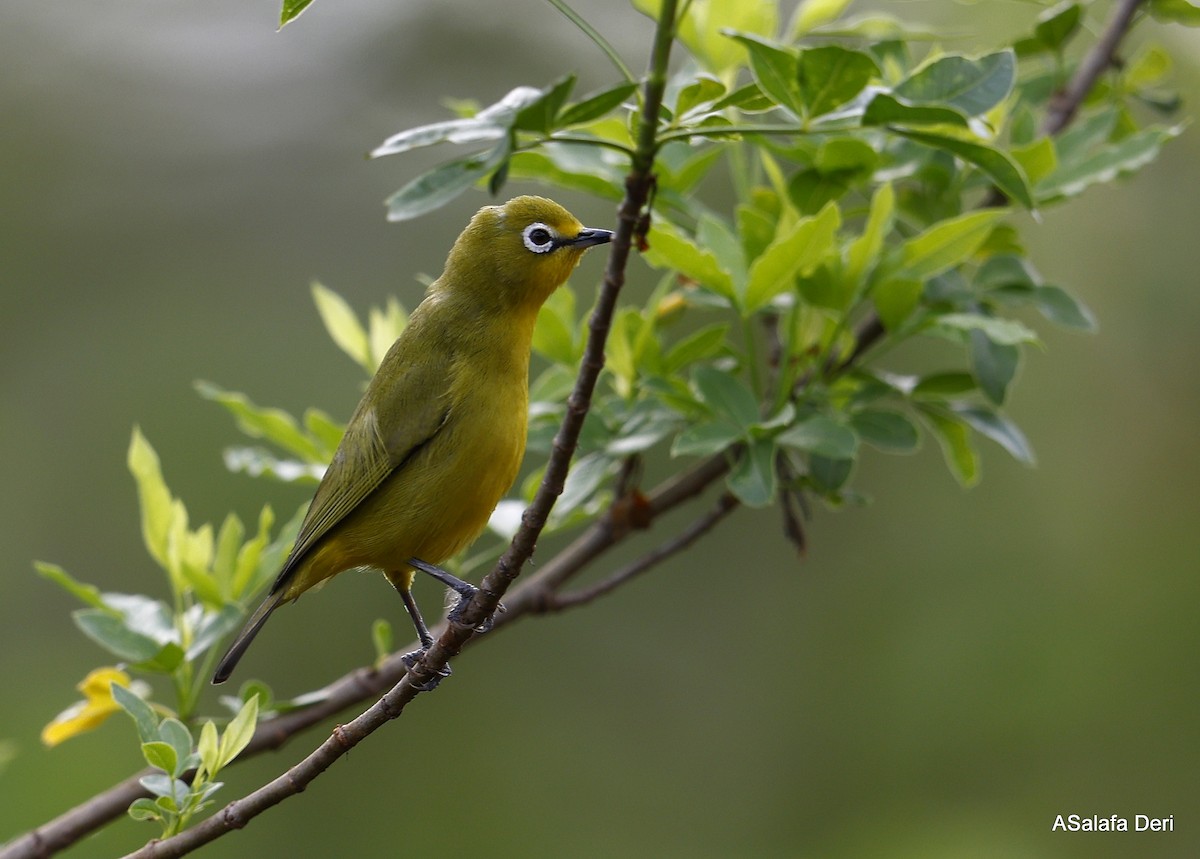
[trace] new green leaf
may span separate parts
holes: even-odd
[[[901,266],[906,275],[919,279],[931,278],[967,260],[982,244],[995,225],[1007,214],[1007,210],[997,209],[987,209],[966,214],[935,224],[920,234],[905,242],[901,249],[900,258]]]
[[[796,277],[809,274],[832,252],[837,231],[841,223],[841,214],[835,203],[830,202],[816,215],[798,220],[792,228],[776,238],[752,264],[749,271],[743,305],[747,314],[765,306],[776,296],[790,289]]]

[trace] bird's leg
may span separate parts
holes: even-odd
[[[401,657],[402,664],[411,669],[423,655],[433,644],[434,640],[425,623],[414,598],[409,588],[403,588],[393,583],[403,602],[417,633],[421,645],[420,649],[408,653]],[[450,676],[452,671],[448,663],[437,675],[424,683],[414,686],[419,691],[432,691],[440,682],[443,677]]]
[[[456,592],[460,597],[458,604],[446,615],[450,621],[457,621],[466,605],[478,591],[477,587],[453,575],[440,567],[427,563],[417,558],[411,558],[407,561],[413,568],[427,574]],[[492,629],[492,620],[489,616],[485,621],[475,628],[475,632],[482,634]],[[497,607],[501,612],[505,609],[502,604]]]

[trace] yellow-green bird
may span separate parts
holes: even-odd
[[[567,279],[587,248],[611,241],[611,231],[586,228],[560,205],[543,197],[523,196],[480,210],[454,243],[443,271],[384,358],[355,412],[311,503],[292,550],[269,593],[219,663],[212,682],[224,682],[276,607],[340,572],[357,567],[379,568],[401,596],[424,649],[433,643],[410,592],[415,568],[429,573],[468,598],[475,588],[435,566],[465,548],[481,533],[498,501],[515,480],[525,450],[528,406],[528,373],[534,324],[541,305]]]

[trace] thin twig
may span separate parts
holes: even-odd
[[[1102,74],[1114,64],[1117,47],[1132,25],[1135,14],[1145,0],[1119,0],[1112,16],[1098,40],[1084,57],[1068,85],[1052,98],[1042,124],[1042,133],[1048,136],[1057,135],[1071,123],[1084,100],[1094,87]]]
[[[737,498],[727,491],[720,496],[715,507],[695,520],[681,532],[644,555],[619,569],[608,577],[590,586],[564,594],[554,593],[541,603],[540,610],[544,612],[556,612],[581,606],[611,592],[675,554],[687,548],[714,527],[738,506]]]

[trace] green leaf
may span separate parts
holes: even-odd
[[[373,371],[371,349],[367,332],[348,303],[340,295],[319,283],[314,281],[311,285],[311,290],[318,312],[327,331],[334,343],[355,361],[371,372]]]
[[[825,493],[834,493],[846,483],[852,472],[855,460],[847,459],[834,459],[816,454],[812,454],[809,459],[808,476],[818,489]]]
[[[868,216],[861,236],[852,242],[847,252],[847,260],[843,272],[844,279],[849,283],[858,285],[864,282],[867,274],[879,260],[884,244],[884,240],[890,232],[894,221],[895,195],[893,185],[888,181],[878,187],[872,197]]]
[[[77,626],[91,639],[121,659],[133,662],[144,662],[152,660],[158,655],[162,645],[153,638],[129,628],[125,618],[114,616],[110,611],[102,609],[79,609],[72,613],[72,617]]]
[[[1016,78],[1016,56],[1010,48],[972,60],[961,56],[945,56],[920,69],[894,89],[897,95],[912,102],[950,106],[970,116],[982,115],[1005,99],[1011,91]]]
[[[720,352],[726,341],[728,325],[721,323],[715,323],[699,329],[672,346],[667,352],[664,359],[664,368],[667,373],[675,373],[692,363],[712,357]]]
[[[311,4],[312,0],[283,0],[279,24],[280,29],[295,19]]]
[[[916,279],[928,279],[968,260],[985,240],[993,228],[1008,212],[1002,209],[987,209],[958,216],[935,224],[920,234],[904,243],[901,249],[900,262],[905,274]]]
[[[1053,141],[1050,137],[1042,137],[1026,146],[1012,149],[1011,154],[1022,169],[1030,183],[1036,184],[1051,174],[1057,169],[1058,161]]]
[[[671,456],[707,456],[725,450],[743,438],[744,433],[741,428],[728,421],[706,421],[690,425],[674,439],[671,448]]]
[[[862,124],[866,126],[897,125],[948,125],[966,128],[969,120],[962,112],[948,107],[933,105],[918,105],[901,99],[890,93],[880,92],[875,95],[867,105],[862,117]]]
[[[716,416],[730,420],[737,426],[747,429],[759,422],[760,410],[757,399],[751,390],[733,374],[708,366],[698,366],[693,373],[693,380],[697,394]]]
[[[623,398],[631,395],[641,366],[636,345],[640,334],[646,323],[638,309],[631,306],[618,310],[613,320],[607,345],[606,369],[615,377],[615,387]]]
[[[778,4],[773,0],[739,0],[739,2],[708,2],[701,8],[693,8],[688,15],[682,15],[678,26],[680,38],[710,72],[723,79],[733,76],[734,70],[744,63],[744,50],[726,37],[730,31],[764,35],[777,32]]]
[[[535,352],[555,362],[574,367],[580,355],[579,346],[576,336],[575,303],[574,294],[568,289],[560,288],[545,302],[538,315],[534,330],[532,345]]]
[[[660,161],[662,165],[659,178],[659,188],[672,190],[683,194],[689,192],[707,176],[713,166],[726,151],[723,146],[697,147],[689,145],[690,155],[681,162],[668,167]]]
[[[227,726],[221,737],[218,758],[219,763],[218,770],[224,768],[241,753],[253,737],[257,722],[259,706],[259,697],[255,695],[249,697],[237,714]]]
[[[1171,55],[1155,44],[1143,44],[1129,61],[1121,76],[1123,85],[1129,90],[1140,91],[1161,83],[1171,71]]]
[[[169,775],[176,775],[175,771],[178,760],[174,748],[168,743],[160,741],[154,741],[141,744],[143,756],[149,765],[164,771]]]
[[[110,687],[114,702],[133,718],[141,742],[146,743],[158,741],[158,719],[150,705],[134,692],[116,683],[112,683]]]
[[[324,463],[305,462],[294,459],[283,459],[260,447],[230,447],[223,452],[223,457],[226,468],[233,473],[243,473],[253,477],[265,476],[285,483],[300,482],[318,483],[327,468]]]
[[[210,383],[199,381],[194,384],[198,392],[207,399],[217,402],[228,410],[234,416],[239,429],[252,438],[263,438],[300,457],[306,461],[325,464],[324,451],[319,448],[310,437],[300,430],[294,418],[285,411],[275,408],[257,406],[241,393],[225,391]]]
[[[490,150],[443,164],[415,178],[387,199],[388,221],[400,221],[412,219],[445,205],[499,165],[508,157],[510,150],[507,140],[503,140]]]
[[[127,812],[133,820],[138,821],[163,820],[162,812],[153,800],[147,797],[140,797],[132,802],[129,807]],[[311,0],[306,0],[306,2],[311,2]]]
[[[981,390],[988,399],[998,405],[1004,402],[1009,385],[1015,376],[1020,358],[1020,351],[1016,345],[995,342],[982,331],[977,329],[969,332],[969,350],[973,369]]]
[[[60,566],[50,563],[35,561],[34,565],[39,575],[55,583],[85,604],[98,609],[106,609],[99,589],[92,585],[80,582],[72,577]]]
[[[392,625],[385,619],[380,618],[375,620],[372,626],[371,637],[376,656],[376,665],[389,656],[394,646],[394,635]]]
[[[801,50],[797,68],[797,79],[803,101],[810,117],[821,116],[844,104],[862,91],[873,77],[877,77],[880,73],[875,61],[867,54],[835,45],[827,45]]]
[[[614,460],[600,452],[592,452],[578,459],[573,465],[569,473],[562,492],[555,507],[555,516],[559,521],[564,516],[580,507],[593,498],[614,467]]]
[[[1135,172],[1155,159],[1160,151],[1162,143],[1178,135],[1181,128],[1167,128],[1155,126],[1130,135],[1117,142],[1104,145],[1079,158],[1068,158],[1059,146],[1059,168],[1035,187],[1038,200],[1045,201],[1077,195],[1093,184],[1107,184],[1122,176]]]
[[[875,170],[880,161],[878,152],[866,141],[850,137],[832,138],[822,143],[815,154],[813,161],[814,167],[822,173],[830,173],[847,171],[869,174]]]
[[[727,108],[734,107],[744,113],[753,113],[766,112],[774,108],[774,103],[764,94],[756,83],[751,82],[734,90],[713,104],[712,109],[716,111],[723,111]]]
[[[559,114],[576,81],[575,75],[568,74],[541,91],[541,95],[522,107],[513,118],[512,128],[549,135],[556,127]]]
[[[871,299],[876,311],[884,325],[889,331],[893,331],[906,321],[918,304],[924,288],[922,281],[911,278],[889,278],[876,285],[871,292]]]
[[[558,121],[558,127],[566,127],[588,123],[598,119],[620,105],[637,91],[638,83],[630,81],[618,84],[610,88],[589,95],[579,102],[568,106],[560,115]]]
[[[1033,450],[1024,434],[1011,420],[991,409],[979,406],[960,404],[952,405],[955,414],[961,418],[982,435],[998,443],[1016,459],[1026,465],[1034,465],[1036,461]]]
[[[238,553],[245,538],[245,527],[239,518],[232,512],[226,516],[218,533],[212,567],[212,575],[214,583],[223,599],[233,599],[230,589],[236,567]]]
[[[773,101],[799,119],[804,111],[798,85],[798,58],[793,50],[757,35],[748,33],[728,32],[726,34],[745,47],[749,54],[751,71],[761,91]]]
[[[765,306],[776,296],[790,289],[796,277],[808,275],[834,250],[836,233],[841,223],[840,211],[834,202],[830,202],[817,215],[799,219],[792,227],[778,236],[750,266],[744,298],[744,312],[750,313]]]
[[[525,151],[514,154],[510,160],[509,176],[515,180],[522,179],[538,181],[560,188],[575,190],[618,201],[623,193],[623,156],[609,149],[597,146],[569,143],[547,143],[535,151]]]
[[[861,441],[886,452],[895,453],[911,453],[919,447],[919,433],[914,423],[904,415],[894,411],[882,409],[867,409],[850,415],[850,426]]]
[[[1035,306],[1047,319],[1058,324],[1091,332],[1096,330],[1098,326],[1095,316],[1087,306],[1057,286],[1048,285],[1035,287],[1032,292],[1032,300]]]
[[[392,136],[370,153],[372,158],[403,153],[418,148],[445,142],[456,144],[503,140],[508,137],[509,133],[521,112],[546,98],[548,91],[521,85],[511,90],[499,101],[480,111],[472,117],[460,118],[426,125],[406,130]]]
[[[304,426],[325,455],[321,459],[330,458],[338,446],[344,433],[344,426],[336,422],[327,414],[319,409],[309,408],[304,413]]]
[[[137,482],[143,539],[150,556],[164,568],[168,567],[168,540],[173,516],[171,495],[163,479],[158,455],[135,425],[127,457],[128,467]]]
[[[162,767],[165,771],[177,777],[182,776],[184,766],[191,754],[192,744],[192,737],[188,729],[177,719],[168,717],[159,724],[158,731],[160,739],[171,747],[176,761],[175,768]]]
[[[724,96],[726,91],[725,86],[722,82],[708,75],[699,75],[681,89],[676,97],[674,112],[677,120],[698,107],[712,103]]]
[[[1079,29],[1082,17],[1082,8],[1077,2],[1065,2],[1046,10],[1040,14],[1034,32],[1035,39],[1047,49],[1055,52],[1060,51]]]
[[[674,413],[649,400],[644,400],[639,402],[633,411],[627,415],[615,438],[605,445],[604,452],[613,457],[622,457],[646,451],[676,431],[680,424]]]
[[[1035,201],[1027,180],[1017,163],[1006,154],[996,148],[968,138],[966,133],[952,127],[944,127],[936,132],[928,129],[919,131],[893,127],[892,132],[917,142],[946,151],[973,165],[985,173],[992,182],[1011,199],[1019,203],[1027,209],[1035,209]]]
[[[156,802],[159,808],[173,813],[179,811],[185,804],[190,791],[186,783],[163,774],[153,774],[139,778],[139,783],[147,790],[159,798]]]
[[[244,618],[243,613],[234,602],[229,602],[215,611],[211,608],[204,610],[201,621],[197,624],[186,654],[188,659],[194,659],[215,645],[238,627]]]
[[[970,313],[953,313],[936,317],[934,321],[936,325],[962,331],[980,331],[995,343],[1007,345],[1017,345],[1023,343],[1035,343],[1039,342],[1036,332],[1014,319],[1005,319]]]
[[[805,0],[796,10],[792,21],[787,30],[790,38],[794,40],[811,32],[815,29],[837,19],[851,2],[851,0]]]
[[[393,344],[407,326],[408,316],[403,307],[394,297],[390,297],[384,309],[372,307],[368,314],[368,336],[371,364],[369,372],[374,373]],[[309,409],[305,415],[306,425],[314,435],[325,437],[321,428],[314,426],[312,417],[314,413],[322,419],[319,424],[333,432],[332,441],[325,441],[331,450],[336,447],[342,433],[342,427],[336,426],[322,413]]]
[[[1158,21],[1177,23],[1191,27],[1200,27],[1200,7],[1186,0],[1150,0],[1149,9],[1152,16]]]
[[[774,499],[776,482],[775,461],[776,447],[770,439],[756,439],[748,443],[727,478],[727,486],[741,502],[750,507],[764,507]]]
[[[197,746],[197,750],[200,757],[203,773],[210,779],[220,767],[219,752],[219,738],[217,728],[212,720],[206,720],[202,725]],[[200,781],[199,774],[196,781]]]
[[[745,283],[746,275],[746,263],[740,243],[732,230],[725,221],[708,213],[703,213],[698,220],[696,231],[696,241],[698,246],[703,247],[714,255],[721,269],[730,273],[736,287]]]
[[[797,423],[776,437],[776,442],[782,445],[820,455],[832,459],[851,459],[856,455],[858,447],[858,438],[851,429],[825,415],[818,414]]]
[[[916,399],[929,399],[940,400],[972,392],[977,389],[977,382],[971,374],[964,372],[945,372],[932,374],[922,377],[912,389],[912,396]]]
[[[933,410],[922,410],[941,449],[945,460],[957,481],[966,488],[978,482],[980,474],[979,456],[971,443],[968,427],[965,422],[957,417]]]
[[[647,237],[649,248],[644,255],[647,262],[656,267],[671,269],[705,287],[727,298],[732,302],[737,300],[730,273],[722,269],[711,252],[699,248],[671,225],[659,219],[650,230]]]

